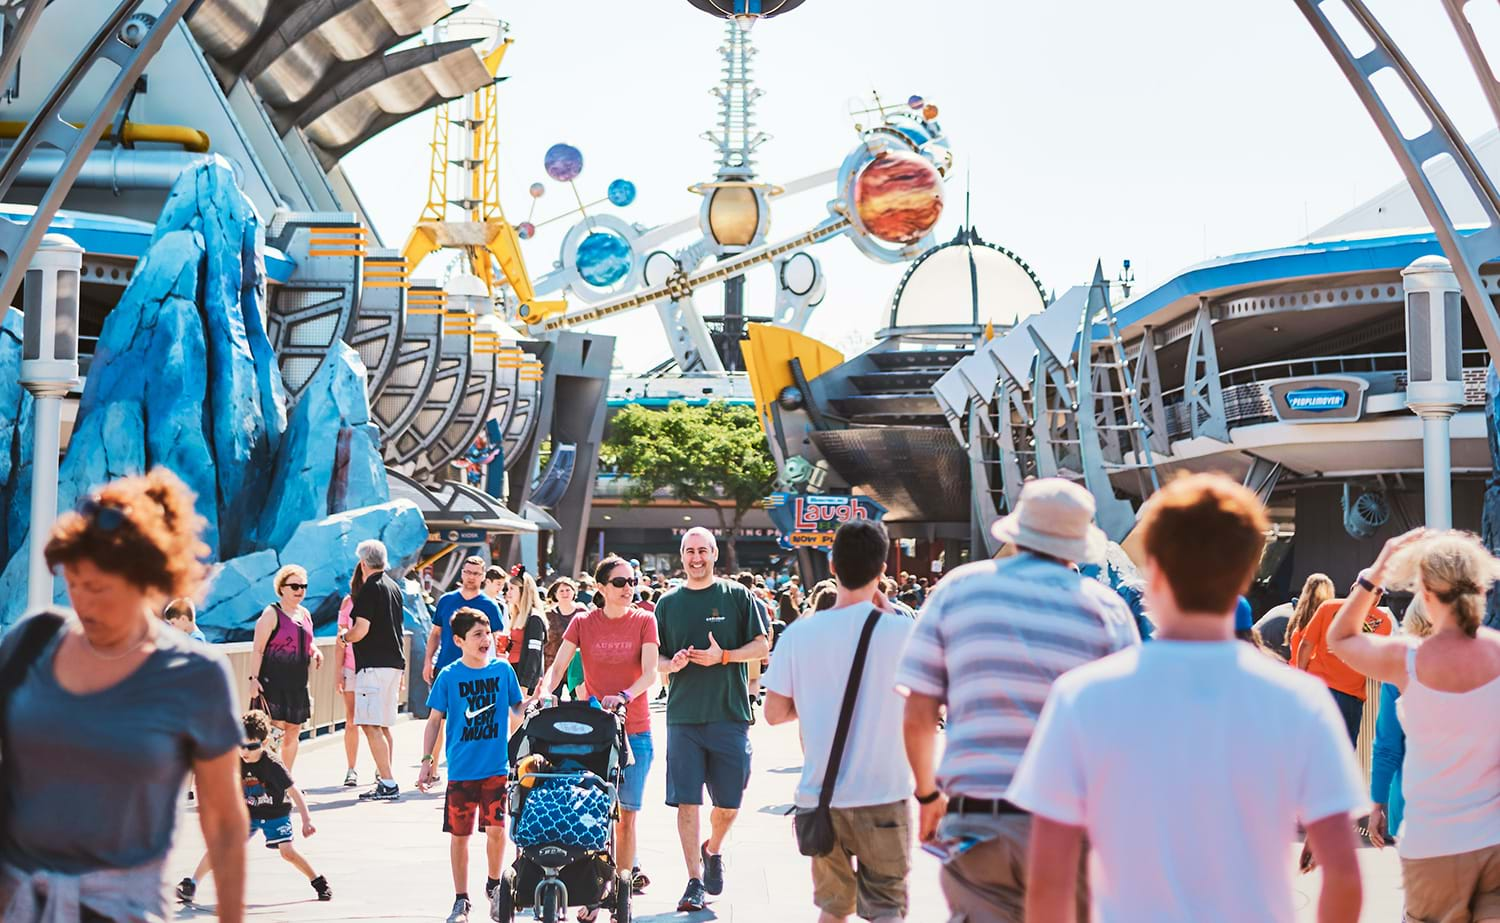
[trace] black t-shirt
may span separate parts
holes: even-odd
[[[242,784],[245,798],[251,818],[256,820],[275,819],[289,815],[291,807],[286,797],[287,790],[294,784],[285,768],[271,753],[267,752],[254,762],[240,761]]]
[[[366,636],[352,643],[357,670],[375,667],[405,669],[405,663],[402,645],[403,599],[399,587],[384,571],[377,578],[366,581],[355,598],[351,612],[352,619],[366,619],[370,626]]]

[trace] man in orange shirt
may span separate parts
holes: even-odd
[[[1352,744],[1357,744],[1362,717],[1366,686],[1366,678],[1330,652],[1327,642],[1327,630],[1333,618],[1343,604],[1344,599],[1331,599],[1320,605],[1312,618],[1301,631],[1294,633],[1291,643],[1294,663],[1298,667],[1322,679],[1329,688],[1344,719]],[[1392,634],[1394,623],[1391,613],[1387,609],[1375,607],[1378,596],[1372,597],[1371,609],[1364,616],[1362,626],[1364,632],[1385,635]]]

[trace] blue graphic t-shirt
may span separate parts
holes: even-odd
[[[444,714],[446,719],[446,754],[449,779],[453,781],[477,780],[507,773],[509,710],[522,702],[522,695],[516,673],[506,661],[494,661],[479,669],[470,668],[459,660],[446,667],[436,676],[427,701],[428,707]]]
[[[465,599],[460,590],[453,590],[440,597],[435,606],[433,624],[440,628],[440,646],[435,668],[440,671],[448,665],[459,660],[463,654],[453,639],[450,623],[452,615],[462,608],[473,608],[489,617],[491,630],[498,636],[503,634],[508,630],[501,607],[482,592],[471,599]]]

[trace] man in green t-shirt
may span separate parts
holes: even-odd
[[[751,719],[746,663],[767,657],[769,628],[748,590],[735,582],[716,578],[713,569],[718,556],[717,541],[709,530],[697,526],[684,534],[680,548],[686,583],[660,598],[655,611],[660,641],[660,672],[672,675],[667,710],[667,804],[678,809],[678,830],[690,878],[678,911],[704,910],[707,895],[722,893],[724,869],[721,846],[737,814],[749,779],[751,750],[748,734]],[[712,801],[709,839],[699,844],[700,811],[706,786]]]

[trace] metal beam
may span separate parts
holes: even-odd
[[[1362,0],[1294,0],[1356,92],[1398,162],[1457,275],[1468,306],[1493,361],[1500,361],[1500,318],[1478,275],[1479,266],[1500,256],[1500,197],[1482,165],[1425,83]],[[1425,170],[1426,164],[1445,155],[1451,157],[1460,176],[1479,205],[1488,226],[1460,234]],[[1395,75],[1426,118],[1428,128],[1416,137],[1406,138],[1372,78],[1385,70]],[[1465,22],[1458,30],[1495,115],[1500,120],[1500,92]],[[1374,48],[1356,57],[1323,8],[1333,2],[1347,9],[1353,22]],[[1461,9],[1454,9],[1455,0],[1447,0],[1450,18],[1462,21]]]
[[[39,147],[51,147],[65,152],[62,167],[44,192],[26,224],[0,218],[0,253],[6,262],[0,280],[0,308],[12,305],[26,268],[92,150],[153,56],[195,0],[169,0],[133,46],[121,41],[120,30],[146,0],[123,0],[88,42],[20,134],[0,165],[0,201],[7,201],[24,164]],[[78,128],[62,119],[63,112],[87,101],[79,95],[86,89],[95,104]],[[96,83],[86,80],[100,62],[108,62],[118,70],[101,94]]]
[[[1211,317],[1206,299],[1200,300],[1186,358],[1184,393],[1190,436],[1206,436],[1226,443],[1230,442]]]

